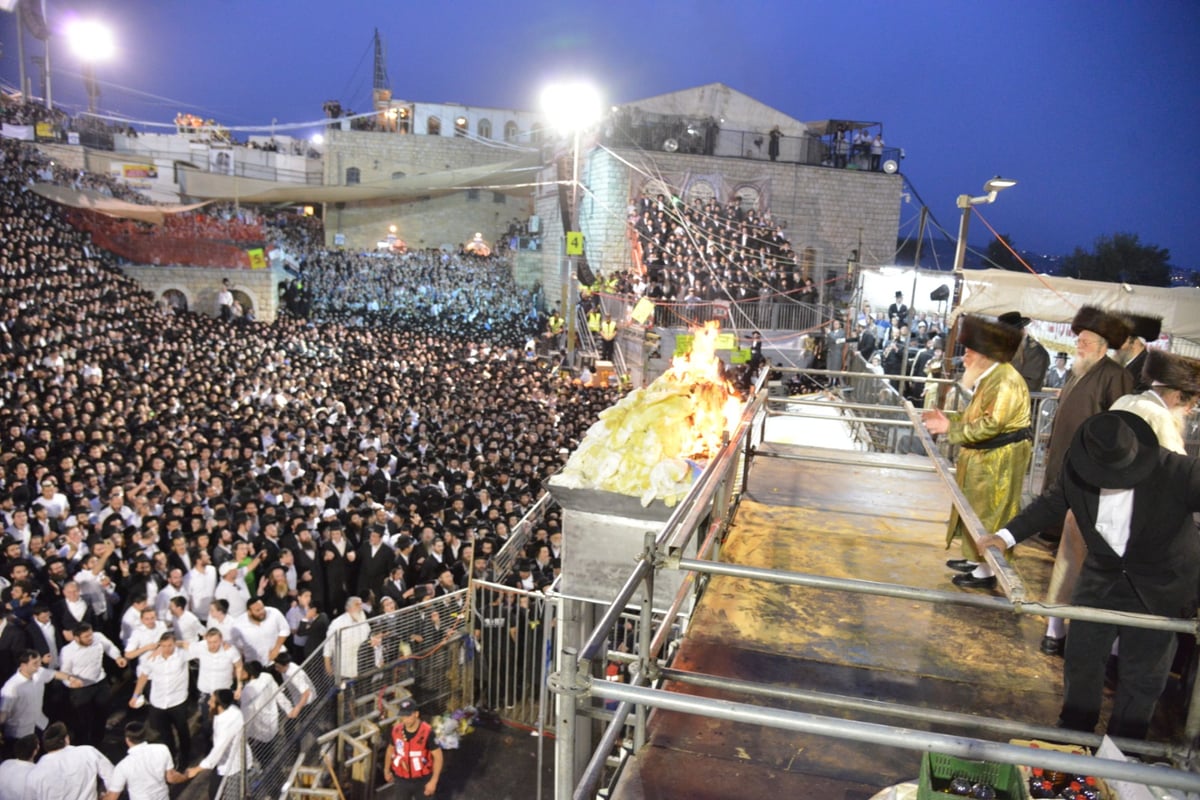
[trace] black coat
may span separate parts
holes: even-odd
[[[1061,524],[1067,510],[1072,510],[1088,549],[1073,599],[1074,604],[1105,608],[1105,596],[1113,585],[1127,577],[1150,614],[1185,618],[1193,613],[1200,574],[1200,542],[1192,514],[1200,509],[1200,463],[1194,458],[1179,455],[1160,448],[1156,469],[1135,489],[1130,535],[1124,556],[1118,556],[1095,528],[1100,491],[1081,480],[1067,462],[1058,481],[1005,526],[1018,543],[1042,530]]]

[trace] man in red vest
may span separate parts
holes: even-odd
[[[396,800],[417,800],[421,798],[435,796],[438,781],[443,765],[443,754],[428,723],[421,721],[418,707],[411,698],[406,698],[399,706],[400,720],[392,729],[385,759],[384,780],[398,788],[390,796]]]

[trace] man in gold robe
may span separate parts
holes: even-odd
[[[966,349],[963,361],[965,372],[960,383],[974,394],[965,411],[947,413],[934,409],[922,413],[923,424],[933,434],[945,434],[950,443],[962,446],[956,466],[956,481],[989,535],[1020,510],[1022,483],[1032,455],[1032,439],[1029,392],[1025,380],[1010,363],[1022,340],[1022,329],[1004,324],[991,317],[964,315],[961,319],[959,340]],[[961,539],[962,559],[950,559],[946,565],[959,573],[951,580],[962,588],[991,588],[997,583],[990,567],[984,561],[956,511],[952,510],[947,533],[947,549],[956,537]]]

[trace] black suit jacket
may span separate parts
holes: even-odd
[[[1095,528],[1100,490],[1086,483],[1066,464],[1058,481],[1005,526],[1018,542],[1061,522],[1068,508],[1073,512],[1088,549],[1073,603],[1105,608],[1105,597],[1113,585],[1127,576],[1149,613],[1171,617],[1190,616],[1194,608],[1200,572],[1200,544],[1192,514],[1200,508],[1200,461],[1160,449],[1155,470],[1136,487],[1129,539],[1124,555],[1119,557]]]

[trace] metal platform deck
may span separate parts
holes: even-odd
[[[720,576],[710,580],[673,667],[720,677],[1049,725],[1056,720],[1061,693],[1061,660],[1039,653],[1043,619],[955,605],[806,588]],[[722,551],[723,562],[958,592],[943,561],[960,553],[944,548],[944,533],[951,502],[947,489],[921,458],[772,445],[773,454],[786,457],[754,459],[747,488]],[[920,753],[658,710],[652,715],[648,747],[630,762],[614,793],[621,800],[672,798],[871,798],[881,787],[916,776]],[[1041,596],[1052,566],[1051,554],[1032,547],[1018,548],[1014,563],[1032,594]],[[902,725],[895,717],[826,709],[772,697],[775,707]],[[744,702],[765,702],[731,691],[668,683],[670,690]],[[979,730],[941,726],[940,732],[979,735]]]

